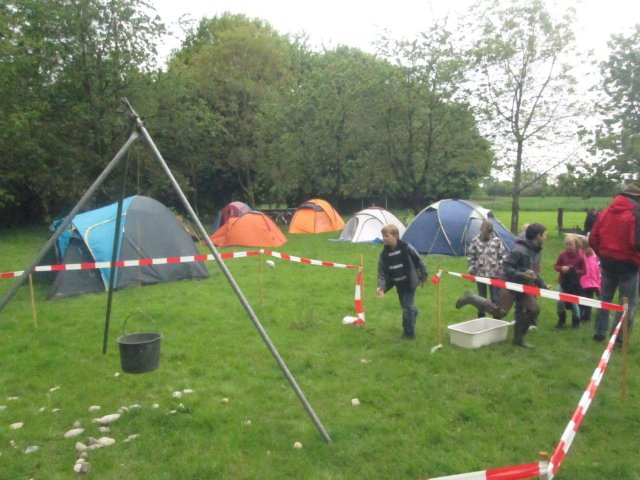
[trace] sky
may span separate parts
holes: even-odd
[[[366,51],[373,52],[372,42],[382,33],[387,32],[394,38],[412,38],[432,24],[433,20],[448,16],[452,18],[466,11],[473,0],[371,0],[365,1],[343,0],[326,0],[315,2],[300,0],[150,0],[157,13],[175,34],[167,38],[160,50],[162,56],[166,57],[173,48],[179,47],[181,38],[178,19],[183,16],[197,21],[204,16],[211,17],[227,12],[244,14],[251,18],[259,18],[266,21],[282,34],[306,32],[313,46],[332,48],[340,44],[345,44]],[[606,44],[611,34],[629,34],[634,24],[640,22],[640,3],[632,0],[547,0],[548,8],[554,12],[564,11],[569,6],[575,7],[577,12],[574,30],[580,50],[593,50],[599,58],[605,58],[607,51]]]
[[[281,34],[307,33],[311,47],[332,49],[339,45],[347,45],[375,54],[373,42],[382,34],[398,39],[412,39],[433,24],[435,20],[448,17],[454,26],[456,19],[467,11],[474,0],[325,0],[312,2],[303,0],[149,0],[158,14],[174,35],[167,37],[159,49],[160,57],[166,59],[173,49],[179,48],[182,38],[178,24],[180,18],[196,21],[205,16],[210,18],[228,12],[266,21]],[[635,24],[640,22],[640,2],[632,0],[545,0],[548,10],[559,16],[570,7],[576,8],[576,21],[573,27],[578,51],[582,53],[593,51],[592,60],[604,61],[609,53],[607,43],[612,34],[630,35]],[[564,164],[576,158],[589,156],[577,140],[553,149],[530,151],[530,162],[546,169],[551,165],[557,165],[549,173],[554,174],[564,172]],[[586,98],[593,96],[589,91],[598,78],[596,66],[585,66],[579,75],[578,90],[583,91]],[[592,112],[586,122],[597,122],[597,116]]]

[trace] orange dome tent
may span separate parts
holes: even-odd
[[[215,245],[219,247],[237,246],[256,247],[276,247],[285,244],[287,240],[283,233],[273,221],[267,216],[260,212],[250,211],[239,217],[230,217],[228,221],[212,234],[210,238]]]
[[[289,233],[320,233],[341,230],[344,226],[344,221],[338,213],[327,201],[320,199],[311,199],[301,204],[297,209],[291,221],[289,228]]]

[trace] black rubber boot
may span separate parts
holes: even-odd
[[[577,329],[580,328],[580,322],[581,320],[579,316],[576,316],[573,312],[572,314],[572,327],[573,329]]]
[[[467,290],[456,302],[455,307],[459,309],[466,305],[470,304],[480,311],[484,311],[488,312],[492,315],[497,318],[502,318],[504,315],[497,306],[488,300],[476,294],[469,290]]]
[[[529,315],[524,314],[519,318],[517,317],[515,321],[514,332],[513,344],[520,347],[530,349],[534,348],[532,345],[524,341],[524,337],[528,330],[530,322]]]
[[[566,328],[566,310],[565,312],[559,313],[558,314],[558,320],[555,326],[556,329],[562,329]]]

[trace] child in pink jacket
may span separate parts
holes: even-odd
[[[601,276],[599,262],[598,258],[593,249],[589,246],[588,237],[580,237],[581,246],[585,264],[585,272],[580,278],[580,283],[582,290],[582,296],[590,298],[599,298],[600,294]],[[592,307],[580,305],[581,321],[586,322],[590,321]]]

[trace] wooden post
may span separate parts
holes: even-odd
[[[257,255],[257,256],[259,263],[260,288],[260,299],[261,307],[264,307],[264,303],[263,284],[263,256],[261,252]]]
[[[624,403],[626,402],[627,393],[628,371],[628,325],[627,312],[628,314],[628,297],[623,297],[623,305],[624,309],[623,314],[620,319],[622,323],[622,363],[621,386],[621,402]]]
[[[34,327],[38,328],[37,327],[37,316],[35,304],[35,295],[33,285],[32,274],[29,274],[29,278],[30,294],[31,297],[32,315]]]

